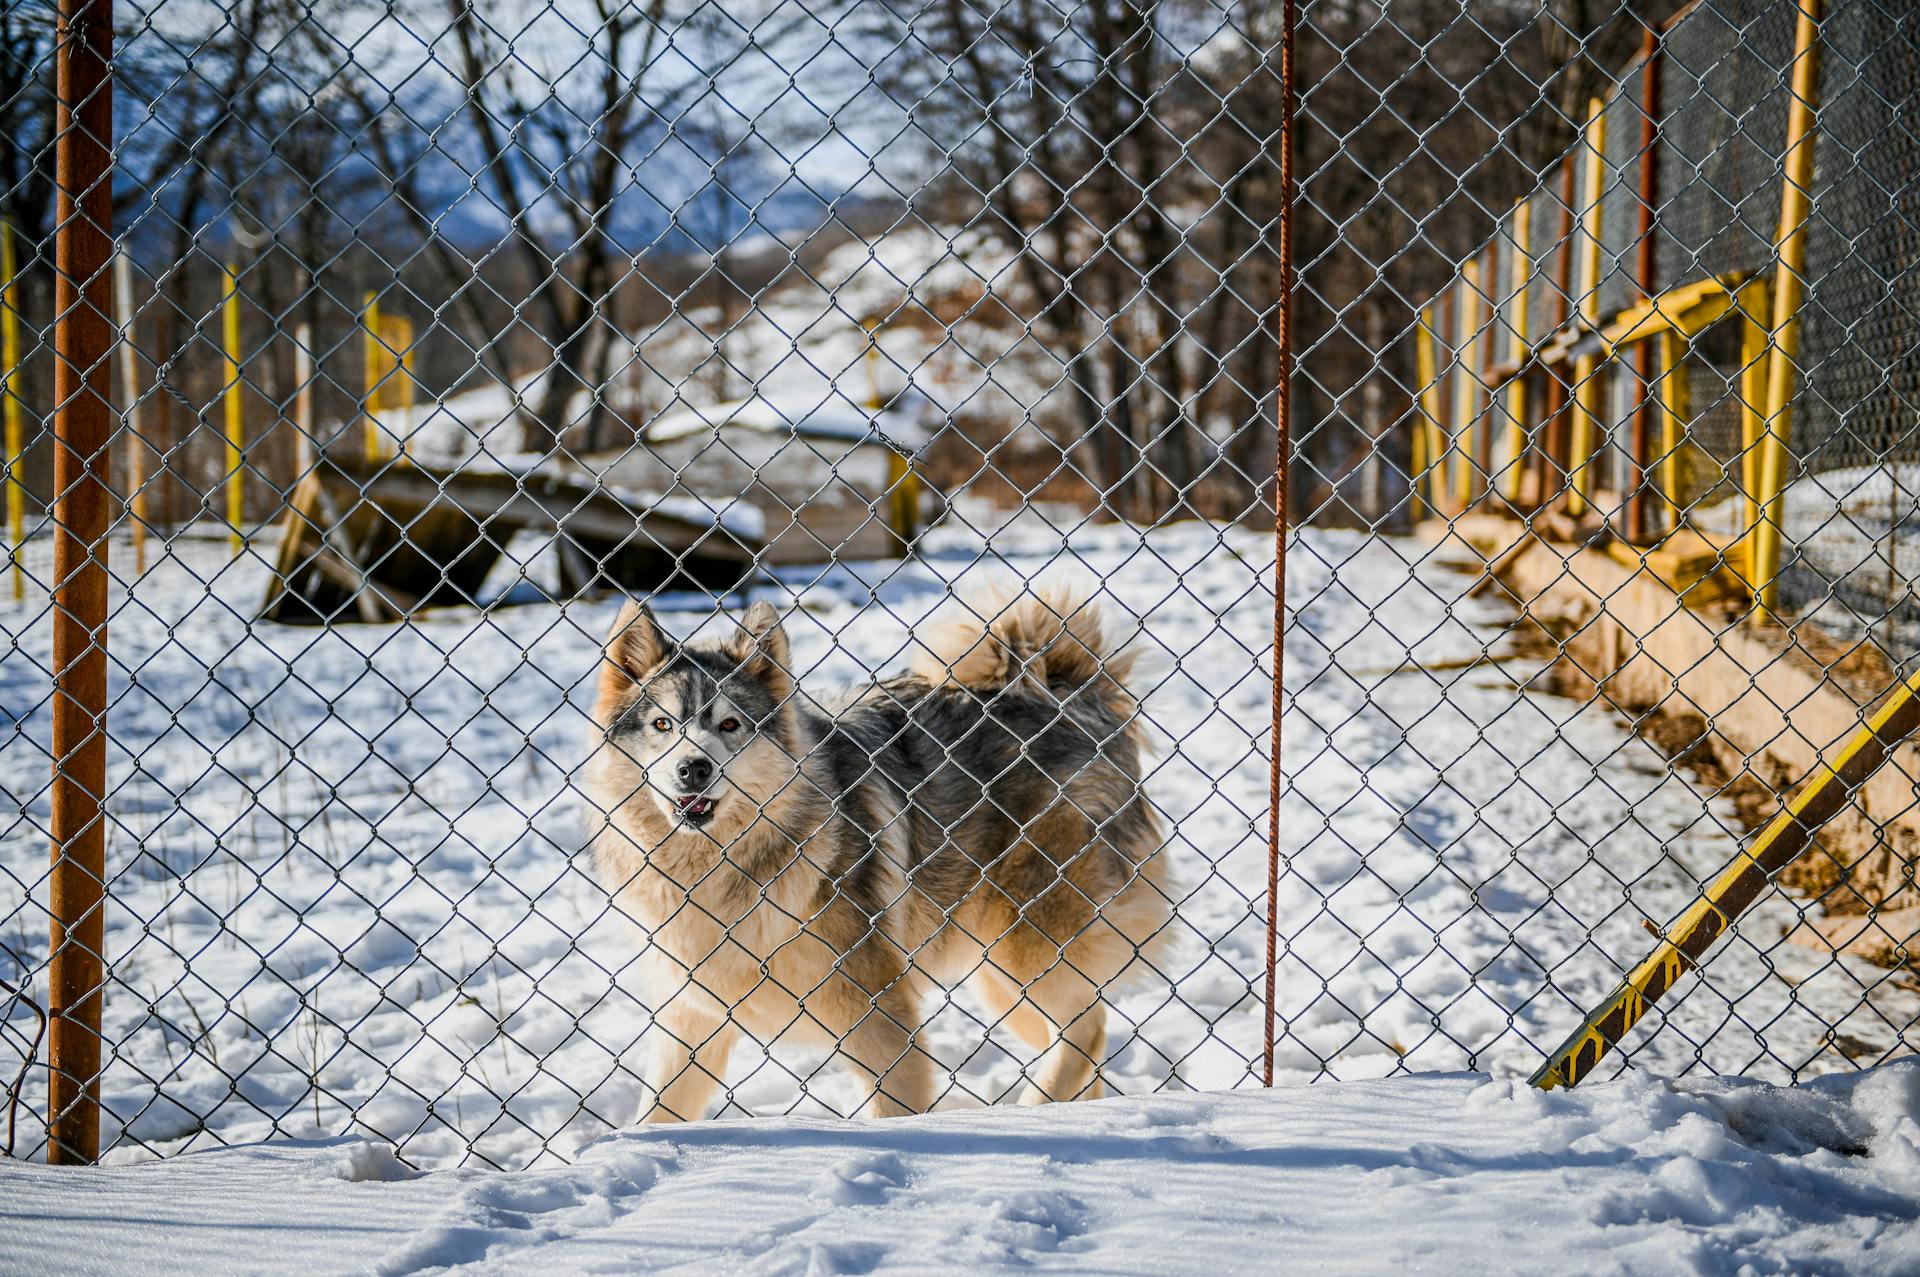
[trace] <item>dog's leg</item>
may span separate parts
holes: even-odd
[[[1004,1026],[1035,1051],[1043,1052],[1052,1044],[1055,1036],[1052,1027],[1030,1002],[1024,1000],[1019,984],[987,959],[968,978],[975,992],[986,1005],[994,1019],[995,1027]]]
[[[1025,996],[1053,1028],[1052,1041],[1034,1065],[1032,1081],[1019,1102],[1027,1106],[1053,1101],[1100,1098],[1104,1093],[1104,1084],[1099,1072],[1106,1050],[1106,1009],[1096,985],[1065,965],[1057,965],[1036,978],[1025,990]]]
[[[933,1101],[935,1062],[916,1043],[920,1022],[916,997],[897,987],[863,1009],[865,1014],[839,1034],[839,1054],[851,1074],[869,1091],[864,1110],[868,1117],[894,1117],[927,1112]]]
[[[662,1018],[656,1025],[663,1037],[655,1046],[648,1079],[655,1100],[640,1120],[649,1123],[679,1122],[704,1118],[715,1093],[722,1085],[728,1059],[739,1031],[731,1019],[708,1019],[701,1017],[675,1017],[670,1021]]]

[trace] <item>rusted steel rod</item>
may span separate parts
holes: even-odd
[[[112,0],[61,0],[57,44],[54,569],[50,914],[48,1161],[55,1163],[92,1162],[99,1153],[100,1017],[104,978],[103,892],[105,873],[107,534],[110,510],[109,459],[114,421],[110,359],[113,338],[111,165],[112,97],[109,69],[112,52]]]
[[[1273,1084],[1276,1028],[1277,916],[1279,885],[1283,693],[1289,457],[1291,428],[1290,395],[1293,361],[1291,311],[1293,284],[1292,239],[1292,207],[1294,184],[1294,54],[1295,0],[1283,0],[1281,12],[1279,158],[1280,182],[1277,236],[1279,301],[1276,319],[1277,377],[1276,387],[1275,594],[1269,842],[1263,1071],[1264,1085]]]

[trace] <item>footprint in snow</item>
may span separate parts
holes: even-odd
[[[875,1271],[886,1256],[886,1248],[878,1244],[859,1242],[836,1242],[796,1245],[769,1253],[739,1269],[742,1277],[856,1277]]]
[[[843,1207],[883,1205],[892,1193],[907,1186],[908,1174],[899,1159],[891,1153],[868,1153],[851,1157],[831,1168],[816,1184],[811,1194],[812,1198]]]
[[[1018,1263],[1033,1255],[1081,1248],[1077,1241],[1087,1229],[1089,1212],[1081,1201],[1058,1192],[1039,1190],[999,1194],[981,1194],[978,1200],[983,1220],[968,1230],[975,1243],[974,1251],[978,1261],[986,1263]]]
[[[657,1180],[658,1166],[652,1159],[626,1158],[607,1164],[561,1172],[529,1173],[527,1178],[504,1176],[480,1179],[461,1193],[439,1219],[416,1233],[377,1263],[374,1272],[389,1277],[491,1259],[533,1243],[612,1224]]]

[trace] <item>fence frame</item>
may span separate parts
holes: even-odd
[[[1615,427],[1599,396],[1630,353],[1641,393],[1625,453],[1630,477],[1623,524],[1630,543],[1656,542],[1683,523],[1682,452],[1691,443],[1686,355],[1696,338],[1723,320],[1742,325],[1742,479],[1748,524],[1737,543],[1757,618],[1774,611],[1813,176],[1821,0],[1798,0],[1793,89],[1774,270],[1655,287],[1652,244],[1658,128],[1650,110],[1643,129],[1638,300],[1608,317],[1600,312],[1608,100],[1594,95],[1560,175],[1565,194],[1557,324],[1534,334],[1528,304],[1549,274],[1530,198],[1513,205],[1511,233],[1498,228],[1419,311],[1412,342],[1418,384],[1409,421],[1413,510],[1452,517],[1485,503],[1525,504],[1530,472],[1539,476],[1532,504],[1545,511],[1559,494],[1573,517],[1592,514],[1597,460]],[[136,570],[145,570],[146,488],[129,259],[112,239],[112,21],[109,0],[60,0],[55,350],[54,657],[48,1157],[53,1162],[91,1162],[99,1156],[106,863],[107,565],[113,443],[124,441]],[[1660,939],[1662,945],[1535,1075],[1540,1086],[1574,1085],[1730,923],[1897,741],[1920,729],[1919,673]],[[1282,791],[1282,706],[1294,379],[1295,0],[1283,0],[1279,158],[1277,357],[1274,604],[1263,1082],[1274,1084]],[[245,472],[248,467],[239,275],[226,265],[221,300],[224,499],[234,556],[244,551]],[[383,327],[379,292],[367,291],[359,325],[365,365],[361,445],[369,464],[393,457],[381,425],[389,380],[414,400],[413,329]],[[9,527],[16,597],[21,592],[17,276],[12,229],[0,225]],[[899,543],[911,545],[918,474],[906,458],[888,456],[886,503]],[[315,370],[305,326],[296,340],[293,422],[310,451]],[[1650,30],[1642,53],[1646,102],[1658,102],[1659,37]],[[865,323],[872,409],[879,409],[877,323]],[[1647,485],[1664,499],[1663,532],[1655,536]],[[112,378],[118,353],[127,409],[114,412]],[[407,462],[409,416],[401,416],[397,461]],[[1511,284],[1502,295],[1502,256],[1511,262]],[[1508,331],[1503,362],[1495,339],[1502,322]],[[1542,394],[1527,379],[1545,373]]]

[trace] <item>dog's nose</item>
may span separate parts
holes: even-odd
[[[681,760],[677,765],[675,771],[677,779],[690,792],[705,786],[713,775],[713,764],[705,757],[693,756]]]

